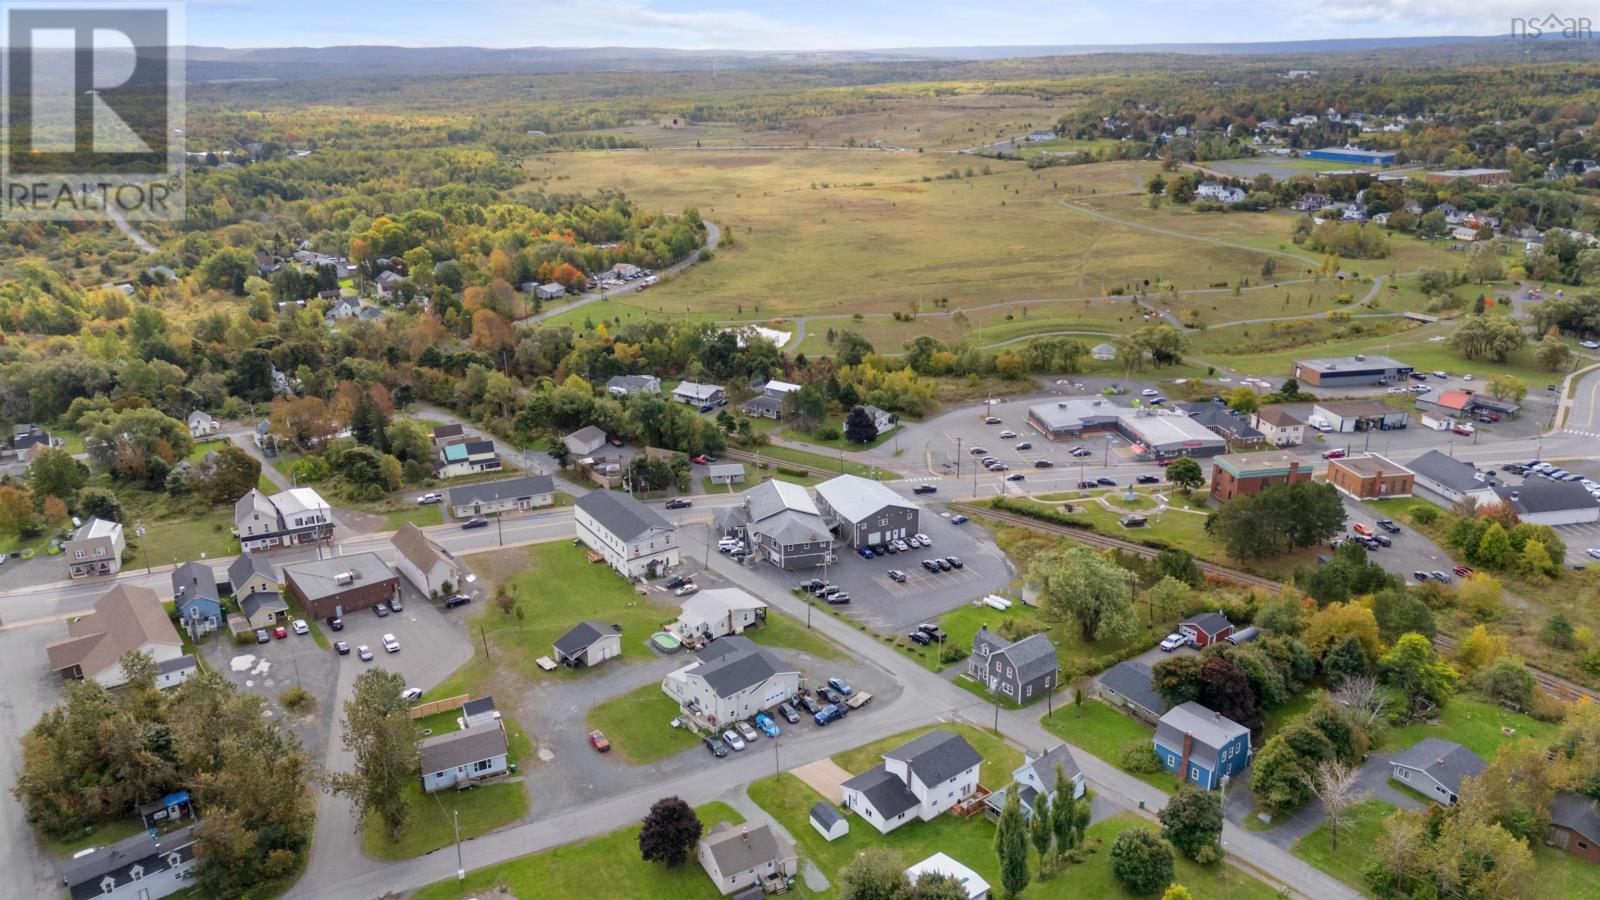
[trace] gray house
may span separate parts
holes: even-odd
[[[640,393],[656,395],[661,394],[661,382],[659,377],[652,375],[618,375],[610,378],[606,385],[606,389],[609,394],[616,396],[627,396]]]
[[[788,876],[797,872],[797,857],[795,851],[773,832],[769,826],[744,824],[733,826],[726,822],[719,822],[700,839],[697,846],[697,858],[722,895],[727,896],[758,885],[757,895],[769,887],[775,889],[786,881]]]
[[[458,731],[423,739],[418,745],[419,762],[424,792],[429,793],[502,775],[508,771],[508,742],[501,723],[494,721],[469,727]]]
[[[1100,675],[1097,684],[1097,695],[1111,705],[1123,708],[1137,718],[1153,726],[1171,708],[1153,686],[1153,671],[1147,664],[1136,661],[1123,661]]]
[[[1391,773],[1393,778],[1444,806],[1454,806],[1463,779],[1479,774],[1488,766],[1480,757],[1457,743],[1437,738],[1425,738],[1391,760]]]
[[[969,674],[981,683],[992,693],[998,693],[1017,703],[1025,703],[1049,693],[1059,682],[1059,662],[1053,643],[1043,633],[1031,635],[1015,642],[1010,641],[983,625],[975,636],[969,663]]]
[[[530,510],[553,505],[555,490],[553,476],[541,474],[451,487],[447,492],[447,504],[455,517],[460,518],[491,514]]]
[[[823,565],[831,554],[832,538],[827,524],[804,487],[783,481],[769,480],[743,492],[744,505],[735,511],[734,519],[757,558],[764,559],[785,570],[795,570]]]
[[[1081,798],[1085,791],[1085,778],[1066,744],[1058,744],[1039,756],[1025,751],[1023,765],[1014,771],[1012,785],[985,796],[985,811],[990,818],[997,821],[1007,801],[1007,794],[1013,790],[1017,792],[1025,818],[1031,821],[1034,804],[1040,794],[1049,794],[1053,802],[1062,798],[1060,791],[1065,787],[1067,797]],[[1064,781],[1057,781],[1058,770]]]
[[[72,900],[153,900],[191,888],[197,838],[202,825],[197,824],[154,836],[149,832],[142,832],[109,846],[94,848],[63,862],[60,871],[62,881]]]
[[[819,484],[816,489],[821,514],[836,528],[841,539],[853,548],[907,537],[918,532],[920,507],[879,482],[846,473]]]

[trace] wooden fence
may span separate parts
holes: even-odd
[[[469,693],[419,704],[409,710],[409,718],[414,720],[445,711],[459,709],[471,698]]]

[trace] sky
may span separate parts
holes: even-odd
[[[1600,9],[1570,0],[1238,0],[1229,3],[1216,0],[962,0],[521,0],[188,0],[186,17],[189,44],[230,47],[332,46],[353,44],[415,46],[626,46],[698,49],[801,50],[938,46],[1123,44],[1158,42],[1233,42],[1508,33],[1513,17],[1590,16],[1600,23]]]

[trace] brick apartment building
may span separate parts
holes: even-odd
[[[1254,496],[1267,486],[1300,483],[1312,480],[1312,469],[1302,465],[1300,461],[1286,454],[1257,453],[1253,454],[1233,454],[1216,457],[1213,461],[1210,495],[1215,500],[1225,502],[1242,495]]]

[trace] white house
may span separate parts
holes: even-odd
[[[126,548],[122,524],[92,517],[63,542],[63,552],[68,562],[70,577],[75,578],[90,576],[115,574],[120,571],[123,554]]]
[[[1253,414],[1251,421],[1252,426],[1264,436],[1266,442],[1278,447],[1295,446],[1303,443],[1305,423],[1284,409],[1273,407],[1266,407]]]
[[[896,418],[890,413],[878,407],[871,405],[864,405],[863,409],[872,419],[876,434],[882,435],[892,430],[898,424]]]
[[[535,297],[541,301],[549,301],[557,299],[565,295],[566,291],[565,287],[561,284],[553,282],[537,286],[534,290]]]
[[[953,732],[934,730],[883,755],[883,763],[842,783],[843,805],[860,815],[882,833],[887,833],[914,819],[930,820],[974,793],[979,784],[978,775],[982,758],[964,738]]]
[[[1463,779],[1480,774],[1488,766],[1482,759],[1460,744],[1438,738],[1425,738],[1391,760],[1391,774],[1393,778],[1444,806],[1455,805]]]
[[[697,842],[697,858],[722,895],[741,893],[756,885],[777,887],[798,871],[796,852],[767,825],[742,824],[735,826],[725,822],[719,822]]]
[[[1109,343],[1102,342],[1091,349],[1091,357],[1096,360],[1101,361],[1108,361],[1115,360],[1117,353],[1115,346]]]
[[[584,495],[576,502],[574,514],[577,538],[626,578],[641,578],[653,570],[656,574],[679,564],[679,549],[675,528],[630,495],[608,490],[595,490]]]
[[[220,422],[206,412],[197,410],[190,413],[187,419],[188,428],[192,437],[197,439],[215,434],[220,426]]]
[[[627,396],[638,393],[657,394],[661,393],[661,383],[659,377],[652,375],[618,375],[610,378],[606,386],[607,392],[615,396]]]
[[[457,731],[425,738],[418,743],[418,756],[423,788],[426,793],[432,793],[461,784],[478,782],[504,774],[508,771],[508,741],[501,722],[496,720]]]
[[[607,439],[606,433],[598,427],[593,425],[588,425],[561,438],[564,445],[574,458],[581,458],[591,455],[605,446]]]
[[[674,634],[684,638],[711,640],[725,636],[742,634],[745,629],[765,623],[768,605],[741,589],[734,587],[701,590],[686,599],[679,617],[671,629]]]
[[[667,675],[662,682],[663,691],[677,703],[687,719],[697,728],[718,729],[777,706],[799,690],[802,680],[801,672],[774,653],[742,636],[727,636],[715,641],[699,652],[694,662]]]
[[[1233,187],[1217,182],[1204,182],[1195,189],[1195,200],[1208,200],[1221,203],[1232,204],[1243,202],[1246,197],[1246,192],[1241,189]]]
[[[445,479],[501,469],[502,463],[492,440],[465,440],[440,447],[435,465],[437,477]]]
[[[673,398],[679,402],[697,406],[716,405],[725,403],[725,393],[723,388],[719,386],[688,381],[683,381],[674,389]]]
[[[333,529],[330,505],[311,488],[295,488],[268,496],[253,488],[235,503],[235,531],[244,552],[307,544],[331,537]]]
[[[395,552],[395,569],[426,597],[445,590],[447,585],[458,590],[464,581],[465,573],[459,562],[450,552],[431,541],[417,525],[407,521],[390,539]]]
[[[1496,505],[1499,501],[1495,492],[1496,482],[1493,475],[1480,472],[1472,463],[1449,456],[1435,449],[1405,464],[1414,473],[1414,485],[1435,494],[1449,503],[1455,503],[1470,497],[1475,503],[1485,506]]]
[[[452,487],[447,492],[446,504],[457,518],[530,510],[554,505],[554,477],[542,474]]]
[[[1008,793],[1016,791],[1025,818],[1031,822],[1034,804],[1039,794],[1049,794],[1054,802],[1060,799],[1063,786],[1071,798],[1081,798],[1085,791],[1084,777],[1069,749],[1065,744],[1059,744],[1042,754],[1037,756],[1030,752],[1024,753],[1024,764],[1013,772],[1013,782],[1010,786],[991,793],[984,799],[986,810],[990,818],[997,820],[1004,808]],[[1063,781],[1058,781],[1058,771]]]
[[[75,900],[155,900],[193,888],[193,873],[199,828],[190,826],[163,833],[142,831],[121,841],[81,852],[60,864],[59,875],[68,895]]]

